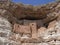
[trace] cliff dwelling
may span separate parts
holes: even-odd
[[[10,0],[0,0],[0,45],[60,45],[60,1],[54,2],[47,4],[39,6],[27,5],[26,5],[19,3],[15,3]]]

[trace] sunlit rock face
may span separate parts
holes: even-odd
[[[11,25],[6,18],[0,16],[0,41],[1,45],[5,45],[3,44],[9,42],[8,41],[8,39],[6,38],[8,38],[11,33],[12,28]],[[7,42],[6,41],[7,39]]]
[[[12,26],[10,22],[5,18],[0,16],[0,45],[19,45],[19,43],[9,39],[12,34]]]
[[[10,33],[12,29],[11,25],[8,21],[8,20],[3,17],[0,17],[0,32],[2,35],[0,36],[5,36],[5,35],[8,36],[9,36]],[[3,34],[4,34],[4,35],[3,35]]]

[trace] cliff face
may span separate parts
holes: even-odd
[[[41,6],[37,6],[27,5],[16,3],[13,2],[3,3],[0,2],[0,45],[60,45],[60,2],[55,2],[47,4]]]

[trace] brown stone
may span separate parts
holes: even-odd
[[[48,23],[52,21],[52,20],[56,20],[59,15],[59,13],[55,12],[48,14],[47,17],[42,20],[44,23]]]
[[[41,21],[43,20],[24,20],[24,25],[29,25],[31,23],[36,23],[38,27],[45,26],[43,24],[45,23]]]
[[[37,38],[37,27],[36,23],[30,23],[30,25],[32,33],[32,38]]]
[[[17,24],[14,24],[14,27],[13,32],[20,33],[27,33],[25,34],[30,33],[31,33],[30,28],[30,26],[21,25]]]
[[[30,28],[30,26],[28,26],[20,25],[20,29],[19,27],[21,33],[31,33]]]

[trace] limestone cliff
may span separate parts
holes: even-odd
[[[48,3],[50,4],[46,4],[39,6],[41,5],[37,6],[27,5],[19,3],[15,3],[8,0],[9,1],[0,1],[0,45],[60,45],[60,1],[56,2]]]

